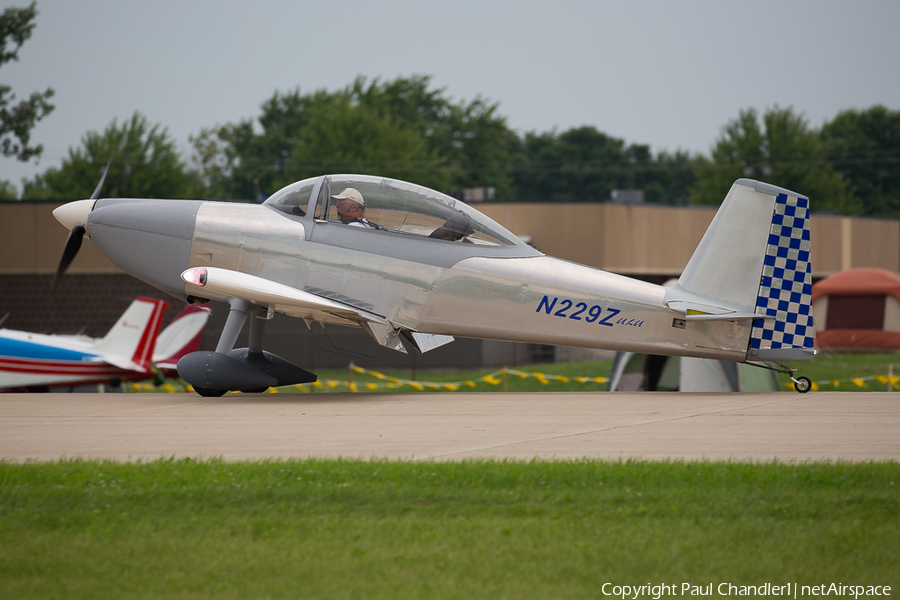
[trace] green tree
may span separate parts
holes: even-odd
[[[0,180],[0,200],[13,200],[17,199],[18,195],[17,189],[13,183],[7,180]]]
[[[204,128],[198,135],[188,137],[194,148],[191,171],[201,189],[201,195],[207,198],[222,199],[237,198],[231,191],[237,187],[234,181],[238,158],[236,149],[230,141],[234,133],[233,126],[221,126],[212,128]],[[249,133],[252,137],[252,126]]]
[[[130,119],[120,124],[115,120],[101,133],[89,132],[82,139],[82,147],[70,150],[60,167],[52,167],[25,184],[23,198],[28,199],[63,199],[88,197],[97,185],[104,166],[112,156],[112,163],[106,179],[103,195],[108,197],[167,198],[190,198],[199,190],[192,176],[188,174],[174,143],[167,131],[158,124],[151,126],[143,115],[136,111]]]
[[[826,147],[829,160],[855,196],[859,199],[861,214],[873,216],[900,217],[900,111],[893,111],[878,105],[862,111],[854,109],[842,111],[831,121],[825,124],[821,131],[821,137]]]
[[[55,107],[48,101],[55,93],[49,88],[43,92],[35,92],[27,99],[14,104],[16,97],[10,86],[0,84],[0,152],[6,157],[15,157],[21,161],[26,161],[41,154],[43,150],[42,145],[29,146],[31,131],[37,122],[48,115]],[[0,66],[12,60],[18,60],[18,50],[30,38],[35,26],[34,21],[37,14],[36,5],[33,1],[27,8],[7,8],[0,16]]]
[[[696,181],[695,169],[700,157],[683,150],[678,150],[673,153],[661,152],[653,159],[652,164],[639,173],[637,186],[645,191],[645,201],[652,203],[674,205],[687,205],[690,192]]]
[[[331,94],[323,91],[305,95],[297,90],[283,94],[278,92],[262,105],[262,114],[258,121],[262,132],[257,133],[251,120],[204,130],[191,139],[195,149],[195,160],[200,178],[207,187],[207,196],[225,198],[252,198],[256,184],[269,193],[296,180],[331,172],[364,172],[417,180],[427,185],[439,183],[431,166],[437,161],[424,139],[413,129],[383,117],[361,105],[346,93]]]
[[[510,164],[519,144],[518,136],[508,127],[505,117],[499,115],[499,104],[491,102],[479,96],[468,102],[453,102],[444,89],[431,89],[431,77],[419,75],[386,82],[376,79],[369,83],[365,78],[359,77],[347,90],[351,101],[403,128],[415,131],[425,140],[430,151],[430,158],[425,164],[444,185],[457,188],[474,187],[493,187],[500,198],[509,196],[512,189]]]
[[[248,198],[254,194],[254,180],[269,193],[297,179],[332,172],[360,172],[397,177],[438,189],[484,185],[506,192],[512,187],[506,170],[518,140],[497,113],[497,106],[480,99],[467,103],[453,103],[442,90],[431,89],[429,77],[419,76],[385,82],[360,78],[334,94],[323,90],[301,95],[299,90],[276,94],[263,104],[258,126],[250,120],[204,130],[191,140],[195,148],[194,163],[210,197]]]
[[[388,119],[381,118],[357,104],[343,99],[317,107],[312,110],[310,123],[304,128],[303,141],[294,147],[292,171],[297,179],[329,172],[360,173],[376,173],[391,177],[421,181],[432,187],[442,187],[448,182],[441,172],[430,170],[438,161],[435,153],[415,130],[399,126]]]
[[[697,204],[720,204],[734,180],[744,177],[762,180],[809,196],[814,209],[853,213],[857,207],[838,174],[828,162],[826,148],[816,131],[811,129],[803,116],[794,112],[792,108],[782,109],[776,106],[764,112],[761,122],[755,109],[742,110],[737,119],[730,121],[724,128],[711,153],[711,158],[699,161],[696,172],[697,184],[689,200]]]
[[[527,133],[522,143],[520,158],[515,170],[515,183],[519,199],[562,200],[607,200],[614,189],[630,189],[649,181],[648,175],[653,162],[649,147],[645,145],[626,145],[624,140],[611,137],[589,125],[570,129],[560,134],[553,132],[539,134],[532,132]]]

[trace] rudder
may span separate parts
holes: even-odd
[[[812,312],[812,285],[810,255],[810,232],[809,199],[778,187],[757,299],[755,312],[775,318],[754,320],[748,352],[748,360],[800,360],[814,356],[815,331]]]

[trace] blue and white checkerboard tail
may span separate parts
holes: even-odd
[[[810,219],[808,198],[786,190],[779,190],[775,197],[774,210],[766,247],[755,312],[768,318],[754,320],[747,356],[747,360],[765,360],[784,361],[808,359],[814,355],[815,332],[812,309],[812,286],[810,256]]]

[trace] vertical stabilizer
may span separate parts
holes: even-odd
[[[156,298],[138,297],[129,307],[105,336],[95,344],[92,350],[102,356],[103,360],[121,368],[150,371],[151,361],[162,322],[162,316],[169,303]]]
[[[753,312],[756,304],[765,251],[775,205],[774,195],[759,191],[757,180],[740,179],[733,184],[727,195],[677,283],[676,287],[707,299],[717,300],[724,306],[730,306],[742,312]]]
[[[666,299],[670,308],[686,307],[687,319],[752,319],[752,330],[749,337],[747,360],[796,360],[810,358],[814,353],[815,331],[812,320],[809,201],[806,197],[779,187],[749,179],[739,179],[733,185],[677,283],[667,290]],[[755,314],[765,318],[753,318]]]

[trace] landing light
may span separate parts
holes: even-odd
[[[206,286],[207,280],[207,268],[199,267],[188,269],[181,274],[181,278],[188,283],[200,287]]]

